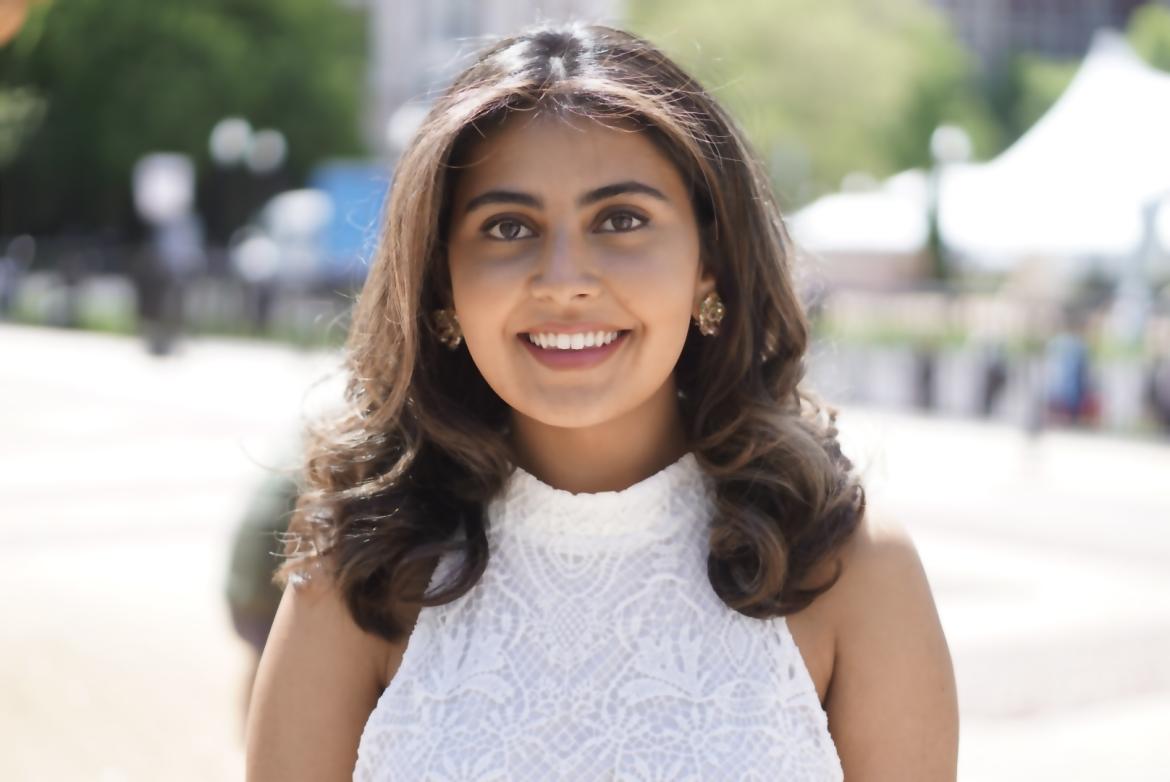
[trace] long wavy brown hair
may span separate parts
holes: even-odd
[[[452,186],[463,151],[484,129],[519,111],[548,111],[637,126],[665,151],[689,184],[701,234],[703,263],[713,272],[727,311],[717,338],[703,337],[693,325],[674,372],[690,448],[717,486],[708,562],[710,584],[727,606],[753,618],[786,615],[806,606],[840,577],[840,560],[831,579],[810,588],[806,578],[838,551],[865,513],[865,491],[837,442],[836,410],[800,387],[810,327],[793,283],[791,245],[764,170],[731,116],[689,75],[648,41],[610,27],[571,25],[532,29],[492,44],[438,97],[397,165],[377,249],[354,311],[345,351],[346,393],[341,411],[308,427],[302,490],[274,580],[282,587],[317,568],[333,577],[359,627],[395,642],[411,630],[395,606],[444,604],[466,593],[479,579],[489,561],[484,507],[516,466],[508,437],[509,409],[483,379],[465,348],[450,352],[439,340],[429,315],[451,301],[444,239]],[[429,575],[444,552],[461,552],[460,564],[443,583],[429,584]]]

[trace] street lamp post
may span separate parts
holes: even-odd
[[[930,277],[935,284],[944,287],[948,302],[953,292],[946,283],[952,271],[948,261],[945,242],[942,235],[940,220],[944,171],[946,166],[966,161],[971,155],[971,140],[962,128],[952,125],[941,125],[933,131],[930,140],[930,152],[933,163],[927,174],[927,251],[930,262]],[[914,369],[913,384],[916,404],[923,409],[932,409],[935,405],[938,334],[929,333],[918,336],[914,352]]]
[[[928,251],[931,261],[932,277],[938,281],[946,281],[953,270],[949,261],[947,248],[942,233],[940,219],[945,171],[948,166],[969,161],[972,151],[972,142],[966,131],[960,126],[943,124],[934,130],[930,139],[930,150],[933,164],[928,173],[927,181],[928,235]]]
[[[243,222],[247,212],[255,208],[258,200],[269,195],[259,184],[258,180],[270,179],[280,171],[288,156],[288,141],[281,131],[268,128],[254,129],[248,121],[240,117],[225,117],[214,126],[209,137],[209,151],[221,187],[214,188],[216,197],[212,200],[218,213],[216,219],[218,239],[223,240]]]
[[[245,191],[245,178],[239,173],[244,165],[253,134],[253,129],[248,121],[240,117],[228,116],[216,123],[209,136],[209,150],[212,166],[210,173],[210,198],[206,201],[210,227],[210,235],[219,253],[240,218],[241,205],[248,200]]]
[[[288,155],[288,143],[282,131],[268,128],[254,129],[248,121],[239,117],[226,117],[214,126],[209,140],[211,155],[216,167],[216,177],[223,186],[222,197],[217,198],[219,236],[224,246],[224,266],[242,287],[242,318],[258,332],[266,328],[283,259],[275,242],[256,227],[244,225],[250,214],[270,193],[266,192],[280,183],[278,177]]]

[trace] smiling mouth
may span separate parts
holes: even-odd
[[[549,352],[564,353],[596,351],[607,347],[619,341],[631,332],[627,329],[607,332],[580,332],[571,334],[563,333],[521,333],[517,336],[536,349]]]
[[[549,369],[558,370],[585,370],[606,362],[609,358],[621,349],[630,337],[632,330],[621,330],[614,332],[606,332],[593,339],[594,344],[586,347],[583,333],[569,335],[561,334],[531,335],[527,333],[518,333],[517,338],[521,344],[534,359]],[[533,340],[534,335],[537,340],[546,343],[543,347]],[[559,347],[565,343],[565,338],[569,338],[568,347]],[[555,345],[551,343],[554,335],[556,339]],[[580,347],[574,347],[573,338]]]

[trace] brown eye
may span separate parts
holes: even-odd
[[[495,222],[489,225],[486,230],[486,234],[493,239],[505,241],[510,241],[527,238],[533,234],[531,230],[518,221],[509,219],[504,219]],[[523,234],[525,230],[529,234]]]
[[[647,222],[644,218],[629,212],[618,212],[609,216],[602,222],[602,226],[611,225],[610,229],[603,230],[603,232],[613,232],[617,233],[633,231],[643,226]]]

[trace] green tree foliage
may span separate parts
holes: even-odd
[[[989,80],[988,93],[1006,144],[1014,142],[1043,116],[1056,102],[1068,87],[1081,65],[1079,60],[1057,59],[1026,51],[1011,58],[1003,71]],[[1138,54],[1152,66],[1170,71],[1170,8],[1150,4],[1137,9],[1130,19],[1127,30],[1128,39]]]
[[[770,166],[783,199],[790,204],[836,188],[844,174],[859,170],[880,176],[929,161],[928,139],[935,126],[944,122],[961,124],[973,132],[978,150],[995,143],[995,130],[970,75],[972,69],[944,19],[923,0],[739,0],[720,4],[699,0],[631,0],[629,10],[630,26],[654,40],[696,74],[736,115]]]
[[[1056,59],[1033,53],[1021,53],[1012,57],[992,84],[993,104],[996,108],[1006,146],[1013,143],[1040,119],[1055,103],[1068,87],[1080,66],[1080,60]]]
[[[1137,9],[1130,19],[1127,32],[1130,40],[1136,51],[1151,65],[1165,71],[1170,71],[1170,7],[1150,4]]]
[[[944,124],[956,125],[966,130],[971,137],[976,158],[989,156],[1000,148],[1003,132],[993,115],[982,86],[974,59],[951,35],[941,33],[936,25],[922,24],[908,36],[907,44],[917,61],[911,77],[909,98],[905,106],[893,117],[886,144],[895,168],[899,170],[911,167],[927,167],[931,165],[930,138],[936,128]]]
[[[226,115],[244,116],[256,127],[275,127],[285,133],[289,146],[288,172],[298,178],[321,155],[350,153],[359,149],[358,112],[363,76],[365,38],[361,17],[329,0],[57,0],[35,7],[21,33],[0,50],[0,148],[0,173],[6,193],[1,233],[15,230],[54,231],[67,223],[84,228],[124,225],[130,216],[130,174],[133,163],[146,151],[177,151],[191,155],[203,173],[209,164],[208,139],[213,124]]]

